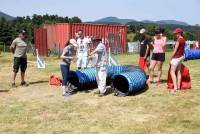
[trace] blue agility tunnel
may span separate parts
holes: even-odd
[[[69,76],[69,83],[70,83],[76,87],[80,90],[88,89],[97,88],[96,77],[96,68],[88,68],[90,69],[86,69],[74,71],[70,71]],[[112,78],[113,76],[121,73],[124,72],[132,71],[132,70],[137,67],[132,66],[125,65],[121,66],[109,66],[107,69],[107,85],[110,85],[112,80]]]
[[[185,54],[185,59],[191,60],[196,59],[200,59],[200,50],[196,49],[198,50],[185,50],[184,56]]]
[[[80,90],[95,88],[97,87],[96,78],[96,68],[87,68],[89,69],[85,69],[74,71],[70,71],[69,76],[69,83],[70,83],[76,87]],[[111,83],[111,79],[114,74],[119,74],[119,73],[128,71],[129,67],[130,66],[111,66],[107,68],[107,84],[110,84]]]
[[[116,90],[122,93],[126,96],[126,95],[130,95],[138,92],[144,89],[145,89],[146,85],[146,79],[147,81],[146,75],[143,70],[142,70],[138,68],[133,68],[128,72],[126,72],[114,75],[112,79],[112,84],[115,90]]]

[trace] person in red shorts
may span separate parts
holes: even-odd
[[[174,48],[171,58],[170,65],[171,63],[171,68],[170,72],[172,79],[174,87],[174,90],[171,91],[175,92],[181,88],[181,65],[184,59],[184,55],[185,41],[183,34],[183,30],[180,28],[176,28],[178,29],[175,29],[173,33],[176,38],[176,42]]]

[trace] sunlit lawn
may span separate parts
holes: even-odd
[[[27,78],[30,85],[29,87],[19,87],[15,89],[10,89],[12,65],[12,55],[7,53],[6,55],[0,57],[0,134],[8,133],[11,134],[41,134],[45,133],[50,134],[58,134],[62,133],[77,134],[99,133],[108,134],[112,133],[119,134],[200,134],[200,92],[199,88],[200,84],[200,60],[188,61],[184,64],[190,68],[190,72],[192,79],[192,89],[185,92],[181,92],[175,95],[169,94],[166,88],[166,83],[163,83],[159,86],[153,85],[145,92],[136,96],[122,97],[121,98],[110,95],[100,98],[91,92],[80,92],[67,98],[61,96],[61,92],[60,87],[49,86],[49,76],[54,73],[60,77],[59,60],[57,57],[44,58],[47,64],[47,68],[44,70],[40,70],[36,68],[34,56],[29,55],[29,62],[27,74]],[[138,55],[128,54],[130,55],[118,55],[117,58],[121,64],[126,64],[137,65]],[[162,78],[165,80],[169,65],[169,61],[168,58],[164,65],[163,74]],[[169,59],[170,52],[166,55]],[[75,68],[74,62],[71,68]],[[19,75],[17,83],[19,86]]]

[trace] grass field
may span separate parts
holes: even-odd
[[[166,83],[164,83],[159,86],[153,85],[145,92],[136,96],[122,97],[116,97],[111,94],[105,97],[99,97],[90,92],[80,92],[67,98],[61,96],[61,92],[60,87],[49,86],[48,80],[50,75],[53,74],[60,76],[59,61],[56,57],[45,58],[48,67],[44,70],[40,70],[36,68],[34,57],[29,55],[29,61],[27,75],[28,82],[30,83],[29,87],[19,87],[15,89],[10,89],[12,64],[12,55],[8,53],[6,55],[0,57],[0,134],[60,134],[64,133],[75,134],[87,134],[91,133],[114,134],[199,134],[200,132],[200,67],[200,60],[188,61],[184,63],[190,68],[190,72],[192,79],[192,89],[185,92],[180,92],[174,95],[169,93],[166,89]],[[137,65],[137,55],[130,54],[132,55],[119,55],[117,57],[121,64],[130,64]],[[166,80],[166,76],[169,65],[169,60],[168,58],[164,65],[163,79]],[[19,86],[19,75],[17,83]],[[75,68],[73,64],[71,68]],[[169,57],[170,53],[166,55]]]

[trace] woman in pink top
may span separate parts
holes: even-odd
[[[156,84],[160,84],[160,81],[162,73],[162,67],[163,63],[165,60],[165,47],[167,39],[163,34],[164,32],[164,30],[161,30],[160,28],[155,30],[155,35],[153,39],[154,39],[153,46],[153,52],[151,60],[150,69],[150,73],[149,78],[147,82],[149,84],[154,82],[154,73],[154,70],[156,63],[158,67],[158,76],[157,81],[155,81],[156,82],[158,83]]]

